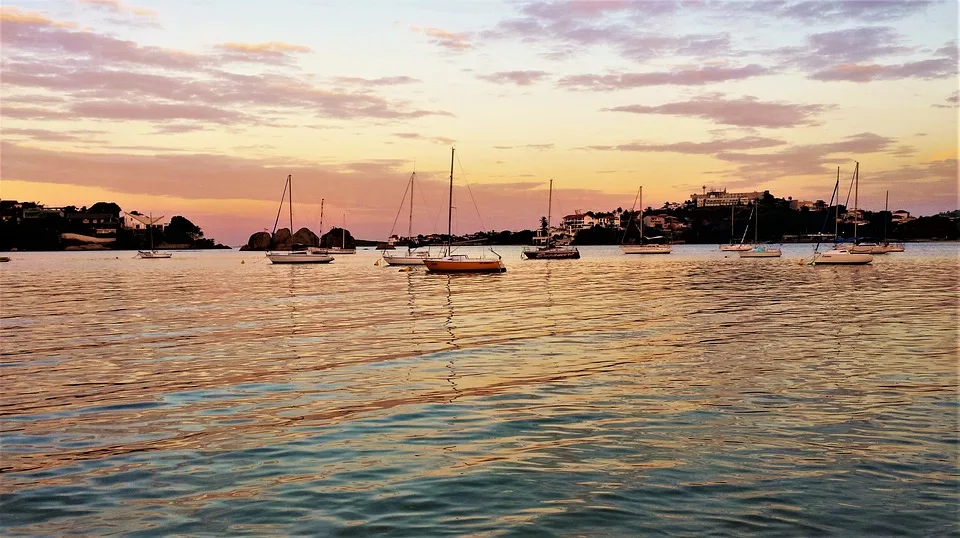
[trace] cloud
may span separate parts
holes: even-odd
[[[100,142],[96,135],[102,135],[107,132],[99,130],[71,130],[57,131],[45,129],[27,128],[3,128],[3,134],[5,138],[11,137],[16,138],[21,137],[36,141],[49,142],[70,142],[93,143]]]
[[[836,20],[842,21],[857,20],[872,22],[896,20],[921,12],[935,2],[928,0],[906,0],[900,1],[878,0],[809,0],[797,2],[758,2],[754,4],[767,4],[771,15],[776,16],[786,16],[804,22],[816,22]]]
[[[543,79],[549,75],[547,72],[535,70],[527,70],[525,71],[511,71],[497,72],[485,75],[478,75],[477,78],[499,84],[504,84],[508,83],[523,86],[528,86]]]
[[[399,138],[431,141],[432,142],[445,145],[451,145],[457,141],[455,139],[444,137],[428,137],[415,133],[404,132],[402,133],[393,133],[393,135]]]
[[[755,136],[732,139],[720,139],[703,142],[683,142],[667,144],[632,143],[613,146],[589,146],[585,149],[611,151],[642,152],[670,152],[688,154],[715,154],[720,152],[767,148],[785,145],[785,141],[777,139]]]
[[[814,124],[816,116],[833,107],[826,105],[805,105],[775,102],[764,102],[751,95],[737,99],[726,99],[716,93],[687,101],[675,102],[656,106],[630,105],[601,109],[602,111],[625,112],[639,114],[660,114],[698,117],[722,124],[749,127],[783,128]]]
[[[76,28],[77,24],[70,22],[61,22],[55,21],[40,12],[23,11],[19,8],[15,6],[0,6],[0,21],[3,25],[4,30],[17,26],[36,26],[41,27],[46,26],[64,28]]]
[[[946,104],[935,104],[931,106],[939,108],[957,108],[960,104],[960,91],[954,91],[951,95],[946,98]],[[925,133],[917,133],[917,136],[925,136]]]
[[[428,37],[430,43],[448,50],[457,52],[461,52],[472,48],[470,41],[470,36],[466,33],[457,33],[433,27],[423,28],[415,26],[410,29],[416,33],[421,33]]]
[[[521,146],[505,146],[501,145],[493,146],[494,149],[501,150],[521,149],[521,148],[539,151],[554,149],[555,145],[552,143],[545,143],[541,144],[528,144]]]
[[[154,134],[177,134],[207,130],[202,124],[162,124],[154,126]]]
[[[249,43],[229,42],[214,46],[217,50],[222,51],[222,59],[227,62],[241,62],[275,64],[292,62],[294,55],[313,52],[310,47],[282,42],[274,41],[261,43]]]
[[[718,159],[738,165],[736,170],[725,175],[753,181],[768,181],[782,177],[814,175],[826,177],[832,169],[826,166],[849,163],[863,155],[889,151],[895,142],[895,139],[867,132],[851,136],[838,141],[818,144],[796,145],[775,153],[752,154],[730,151],[721,151],[715,155]]]
[[[389,77],[381,77],[372,79],[357,77],[335,77],[332,79],[335,83],[347,85],[374,86],[386,86],[418,83],[422,80],[407,76],[391,76]]]
[[[564,77],[558,82],[558,86],[579,90],[607,91],[659,85],[682,85],[687,86],[704,85],[733,80],[740,80],[772,73],[770,69],[754,64],[741,67],[729,67],[711,66],[695,69],[688,69],[666,72],[628,73],[601,75],[584,74]]]
[[[3,116],[39,119],[58,119],[71,110],[83,117],[159,122],[183,119],[219,124],[230,123],[252,125],[274,124],[282,116],[336,119],[372,119],[387,120],[451,114],[441,111],[417,109],[405,102],[389,100],[367,89],[352,91],[320,87],[311,78],[282,73],[258,74],[240,74],[217,68],[223,54],[241,54],[260,59],[308,51],[306,47],[277,42],[253,44],[231,43],[220,45],[215,54],[201,55],[157,47],[145,46],[90,31],[80,31],[37,14],[4,9],[1,39],[4,46],[4,88],[44,89],[71,103],[71,109],[3,107]],[[409,77],[385,77],[372,82],[382,85],[408,82]],[[169,111],[174,115],[165,118],[156,111]]]
[[[888,65],[866,64],[847,64],[835,66],[812,73],[809,78],[822,81],[843,81],[864,83],[879,80],[895,80],[908,78],[931,79],[947,78],[956,76],[957,70],[956,60],[949,58],[938,58],[927,60]]]
[[[129,6],[117,0],[79,0],[80,3],[92,6],[107,11],[115,13],[128,13],[142,17],[153,18],[159,14],[154,10]]]

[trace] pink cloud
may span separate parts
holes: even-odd
[[[595,75],[589,74],[564,77],[557,84],[562,87],[579,90],[607,91],[659,85],[703,85],[733,80],[739,80],[769,74],[772,70],[754,64],[741,67],[729,67],[709,66],[698,69],[689,69],[670,72],[628,73],[601,75]]]
[[[117,193],[116,200],[122,205],[124,194],[143,194],[191,199],[215,200],[220,199],[261,201],[266,208],[261,215],[232,212],[230,217],[210,215],[208,220],[186,215],[204,228],[208,235],[231,244],[241,244],[253,232],[272,227],[276,213],[274,207],[287,174],[292,174],[295,182],[295,227],[308,226],[316,230],[320,199],[324,197],[329,214],[347,213],[348,229],[364,238],[385,238],[388,234],[410,174],[409,163],[390,159],[336,165],[267,157],[259,158],[153,151],[148,154],[51,151],[4,142],[0,146],[0,176],[25,181],[96,187]],[[505,184],[469,184],[487,228],[500,229],[535,228],[539,216],[546,213],[546,182]],[[414,220],[415,232],[430,233],[446,230],[439,217],[446,209],[449,152],[439,151],[431,166],[421,160],[418,175],[420,182]],[[554,210],[559,211],[581,207],[614,208],[628,202],[633,194],[608,194],[589,189],[568,189],[554,185]],[[454,197],[458,210],[457,229],[464,232],[482,229],[462,178],[457,178]],[[151,151],[132,147],[130,151]],[[202,178],[203,189],[196,188]]]
[[[73,103],[77,113],[90,113],[90,117],[150,121],[161,119],[150,110],[167,110],[175,112],[174,119],[191,119],[216,123],[231,122],[249,124],[275,123],[279,116],[288,115],[301,117],[305,114],[334,119],[376,119],[387,120],[451,114],[446,112],[417,109],[404,102],[393,101],[367,90],[347,91],[322,88],[309,78],[280,74],[239,74],[212,67],[219,60],[217,55],[204,56],[156,47],[147,47],[88,31],[75,31],[40,15],[7,10],[3,12],[4,86],[53,91]],[[281,55],[295,51],[304,52],[305,47],[277,42],[255,44],[230,43],[222,45],[218,54]],[[7,117],[54,118],[63,110],[11,110],[3,110]],[[372,85],[387,85],[411,82],[413,78],[398,76],[371,80]],[[105,100],[115,104],[114,111],[107,110]]]
[[[275,41],[262,43],[249,43],[229,42],[218,45],[214,48],[222,52],[221,57],[222,61],[229,62],[261,63],[273,65],[292,64],[295,55],[313,52],[310,47],[282,42]]]
[[[502,84],[508,83],[523,86],[528,86],[543,79],[550,74],[543,71],[533,70],[527,70],[525,71],[510,71],[498,72],[485,75],[477,75],[480,79],[495,83]]]
[[[98,136],[106,133],[105,131],[97,130],[71,130],[57,131],[45,129],[25,128],[10,128],[8,127],[3,129],[3,136],[17,138],[21,137],[36,141],[47,142],[68,142],[95,143],[99,141]]]
[[[457,140],[451,138],[438,136],[436,137],[432,137],[424,136],[418,133],[402,132],[404,133],[395,133],[392,135],[399,138],[431,141],[438,144],[451,145]]]
[[[451,51],[461,52],[471,48],[470,37],[467,33],[457,33],[433,27],[423,28],[415,26],[411,28],[414,32],[421,33],[428,37],[430,43]]]
[[[154,134],[177,134],[207,130],[204,126],[200,124],[162,124],[154,126]]]
[[[957,73],[956,59],[948,58],[933,59],[889,65],[865,64],[846,64],[838,65],[812,73],[809,77],[815,80],[828,81],[868,82],[878,80],[894,80],[908,78],[933,79],[955,77]]]
[[[684,142],[665,144],[632,143],[613,146],[588,146],[587,149],[624,151],[633,152],[669,152],[689,154],[712,154],[729,151],[770,148],[787,144],[782,140],[756,136],[750,136],[734,139],[719,139],[706,142]]]
[[[129,6],[118,0],[79,0],[80,3],[103,9],[115,13],[130,13],[138,16],[151,18],[155,17],[159,14],[154,10]]]
[[[750,96],[737,99],[726,99],[718,95],[710,95],[687,101],[675,102],[657,106],[635,105],[618,106],[601,110],[608,111],[641,114],[660,114],[698,117],[722,124],[750,127],[782,128],[813,124],[817,115],[832,107],[827,105],[805,105],[775,102],[765,102]]]
[[[366,86],[387,86],[409,84],[422,82],[418,79],[407,76],[389,76],[370,79],[358,77],[334,77],[333,82],[340,84]]]

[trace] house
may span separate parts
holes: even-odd
[[[603,227],[619,227],[620,216],[613,212],[607,213],[596,213],[595,218],[596,224]]]
[[[568,229],[574,232],[587,228],[593,227],[597,222],[595,218],[578,210],[575,214],[564,216],[562,220],[562,225]]]
[[[122,212],[121,217],[122,225],[124,229],[135,230],[146,230],[148,226],[152,226],[156,230],[161,230],[164,226],[162,221],[164,217],[162,216],[151,219],[150,217],[133,212]]]
[[[100,236],[111,235],[116,233],[120,225],[119,219],[112,214],[106,213],[78,213],[66,213],[65,217],[71,227],[80,228],[87,228],[83,231],[91,231],[95,235]]]
[[[816,208],[816,204],[812,201],[798,200],[790,200],[789,205],[790,209],[795,211],[799,211],[805,208],[812,210]]]
[[[644,217],[643,222],[644,226],[648,228],[654,228],[664,230],[680,230],[686,228],[686,224],[679,219],[673,216],[665,214],[659,214],[655,215],[649,215]]]
[[[893,212],[891,218],[891,222],[895,224],[899,224],[915,220],[917,219],[915,217],[911,217],[909,212],[905,210],[898,210]]]
[[[692,194],[691,198],[695,203],[697,207],[711,207],[741,205],[750,203],[763,197],[765,193],[754,191],[755,192],[728,193],[725,189],[708,191],[704,188],[704,194]]]

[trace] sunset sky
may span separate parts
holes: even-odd
[[[845,181],[861,162],[860,206],[881,210],[886,189],[893,207],[924,215],[957,208],[957,1],[629,1],[361,0],[355,1],[257,0],[26,0],[2,6],[2,161],[0,197],[58,205],[116,201],[126,210],[187,216],[220,242],[239,245],[253,232],[272,228],[286,175],[293,174],[294,226],[317,230],[321,198],[325,199],[325,229],[342,221],[359,238],[382,239],[391,231],[411,171],[417,170],[415,233],[444,232],[451,144],[457,147],[456,231],[469,232],[482,228],[467,183],[486,229],[533,229],[547,210],[547,180],[554,178],[554,218],[577,210],[630,208],[639,185],[644,185],[644,207],[685,200],[704,186],[737,190],[769,189],[775,196],[829,200],[838,165]],[[396,229],[406,231],[404,215]]]

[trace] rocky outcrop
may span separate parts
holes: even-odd
[[[307,228],[302,228],[292,235],[288,228],[281,228],[276,231],[272,238],[268,232],[257,232],[251,235],[247,243],[240,249],[247,251],[284,250],[288,250],[295,244],[300,244],[310,246],[317,246],[319,243],[319,237],[313,232]]]
[[[356,241],[348,230],[344,230],[340,228],[334,227],[320,238],[320,245],[322,248],[341,247],[351,249],[356,248]]]
[[[271,243],[271,237],[269,233],[265,232],[256,232],[250,236],[246,245],[242,246],[240,250],[245,250],[262,251],[269,250]]]

